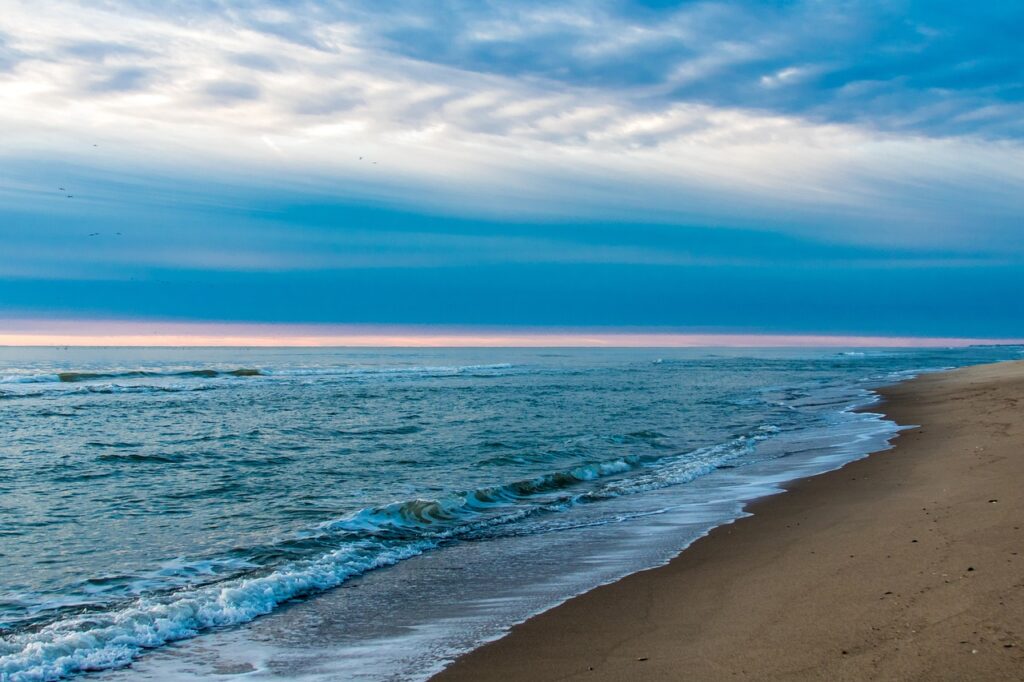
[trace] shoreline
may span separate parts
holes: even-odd
[[[1024,363],[1019,360],[925,375],[878,390],[883,402],[869,408],[902,425],[921,425],[901,431],[892,449],[874,453],[831,472],[786,483],[786,493],[757,500],[746,507],[752,515],[714,529],[667,564],[594,589],[513,627],[507,635],[459,658],[432,680],[677,679],[1023,679],[1024,659],[1024,503],[1017,492],[1024,481],[1024,413]]]

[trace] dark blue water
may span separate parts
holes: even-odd
[[[342,674],[370,679],[419,679],[447,658],[497,634],[511,623],[602,581],[663,561],[709,528],[740,515],[743,501],[773,491],[779,481],[824,470],[884,446],[895,425],[849,409],[872,401],[870,388],[920,371],[1020,357],[1019,347],[946,350],[752,351],[718,350],[474,350],[0,349],[0,681],[43,680],[135,664],[138,672],[163,660],[158,678],[218,675],[217,667],[180,669],[189,648],[164,646],[201,635],[207,647],[246,640],[243,650],[256,650],[261,628],[274,627],[276,647],[294,633],[310,676]],[[237,670],[272,677],[281,654],[267,651]],[[328,671],[310,662],[327,650],[338,664]],[[333,588],[365,585],[358,598]]]

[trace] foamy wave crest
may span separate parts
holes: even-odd
[[[550,503],[571,501],[569,496],[559,497],[557,493],[581,483],[631,471],[642,465],[642,457],[635,456],[584,465],[569,470],[545,474],[534,478],[503,485],[456,493],[438,500],[414,499],[362,510],[345,518],[320,524],[323,531],[363,534],[379,537],[428,537],[438,539],[458,537],[467,531],[479,529],[481,521],[490,526],[501,525],[538,511],[550,510]],[[538,502],[534,507],[529,502]]]
[[[23,374],[7,375],[0,377],[0,384],[22,384],[59,382],[60,378],[58,374],[52,373],[47,374]]]
[[[774,425],[764,425],[752,434],[742,435],[727,442],[671,456],[633,456],[589,464],[503,485],[459,492],[437,500],[419,499],[396,502],[385,506],[365,509],[344,518],[321,524],[320,528],[327,533],[350,533],[374,537],[447,539],[464,537],[486,527],[491,529],[539,512],[561,511],[575,505],[687,483],[713,471],[729,461],[753,451],[757,443],[771,437],[779,431]],[[597,485],[584,490],[572,490],[581,484],[598,481]]]
[[[121,609],[104,613],[90,613],[64,619],[33,632],[15,635],[0,641],[0,678],[6,682],[40,682],[59,679],[73,674],[125,666],[144,650],[194,636],[203,630],[244,623],[269,612],[285,601],[337,586],[353,576],[412,557],[434,546],[428,541],[389,547],[370,542],[353,543],[312,561],[281,568],[267,575],[230,581],[217,585],[180,592],[166,599],[140,599]]]
[[[612,482],[600,489],[587,493],[585,497],[591,500],[639,493],[687,483],[708,474],[739,457],[752,453],[758,443],[771,437],[778,433],[779,429],[773,425],[764,425],[752,434],[739,436],[727,442],[699,449],[680,456],[663,458],[659,462],[659,466],[622,480]]]

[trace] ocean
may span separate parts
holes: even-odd
[[[886,448],[899,427],[871,411],[875,388],[921,372],[1022,357],[1021,347],[976,347],[957,349],[254,349],[0,348],[0,681],[13,682],[87,676],[105,680],[199,680],[243,675],[261,679],[422,680],[461,653],[499,636],[517,622],[603,583],[664,563],[712,528],[743,516],[744,502],[780,491],[780,485]]]

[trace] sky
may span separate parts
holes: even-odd
[[[57,328],[93,337],[158,328],[171,338],[183,329],[226,337],[257,326],[279,325],[269,336],[327,337],[355,329],[448,338],[445,329],[486,330],[503,338],[539,334],[662,334],[991,339],[1024,338],[1024,12],[1021,2],[876,1],[668,2],[632,0],[553,1],[221,2],[213,0],[86,2],[0,0],[0,338],[27,338]]]

